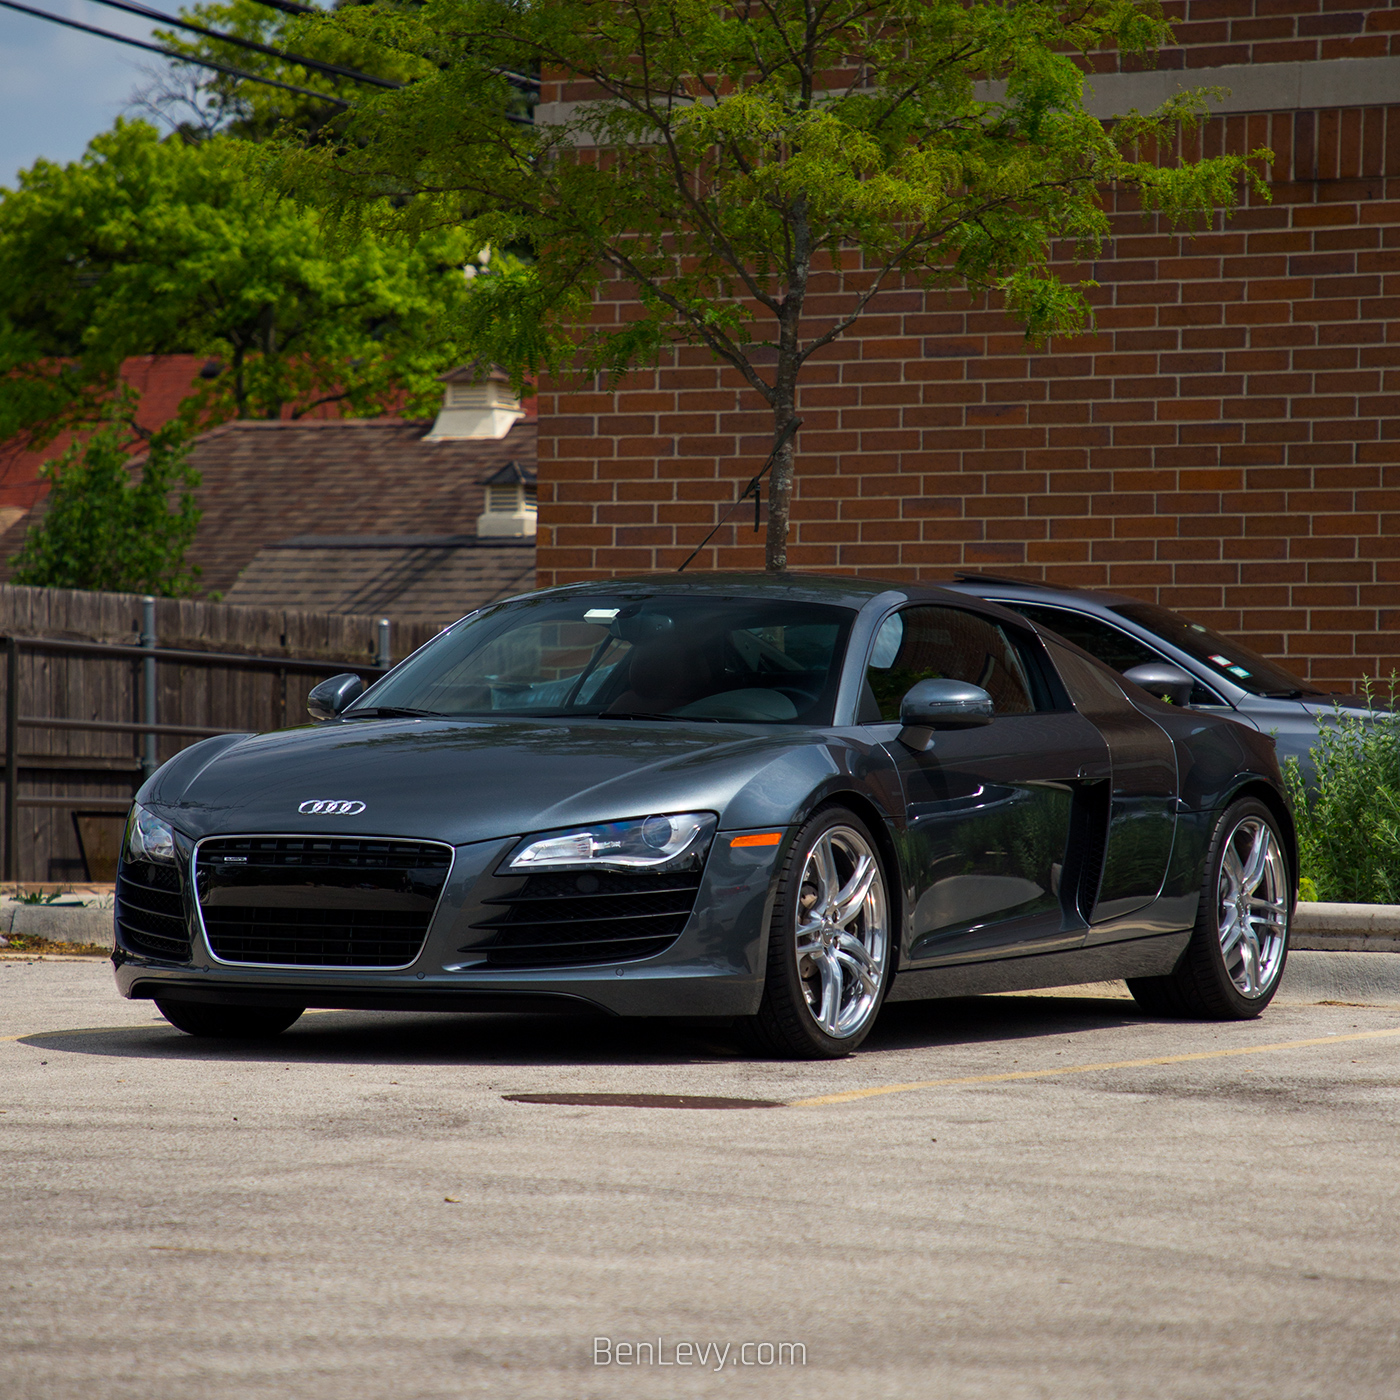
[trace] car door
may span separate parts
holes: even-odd
[[[1156,899],[1163,885],[1174,843],[1178,785],[1175,747],[1166,733],[1127,699],[1114,676],[1068,647],[1047,639],[1046,648],[1078,711],[1092,722],[1107,743],[1111,764],[1101,873],[1090,913],[1092,931],[1087,942],[1107,941],[1113,931],[1106,926],[1141,909]]]
[[[1079,788],[1109,778],[1108,747],[1091,722],[1056,702],[1036,657],[1022,648],[995,618],[955,607],[914,605],[892,614],[878,629],[867,667],[862,719],[867,722],[898,720],[900,699],[917,681],[934,677],[968,681],[990,692],[995,706],[992,723],[972,728],[937,731],[927,752],[915,752],[897,740],[885,745],[899,774],[906,806],[905,867],[910,876],[912,907],[904,964],[925,966],[1079,946],[1086,934],[1079,908],[1078,857],[1089,833],[1074,834],[1085,818]]]

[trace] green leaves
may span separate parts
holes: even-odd
[[[183,560],[195,534],[200,514],[193,495],[200,477],[188,464],[181,430],[174,424],[152,435],[135,481],[128,466],[131,440],[120,424],[111,423],[40,469],[52,484],[43,519],[28,530],[21,552],[12,559],[14,583],[38,586],[185,596],[196,592],[198,570],[187,569]]]
[[[1386,699],[1376,696],[1378,686],[1367,680],[1361,686],[1366,703],[1377,707],[1370,721],[1338,711],[1319,726],[1319,744],[1311,750],[1317,778],[1311,791],[1305,786],[1297,760],[1289,760],[1285,774],[1297,821],[1301,875],[1311,884],[1311,898],[1326,902],[1400,904],[1400,721],[1397,717],[1397,677],[1392,673]]]
[[[265,190],[258,177],[256,148],[223,136],[192,145],[140,123],[122,122],[93,140],[81,161],[62,167],[42,161],[22,175],[19,191],[0,194],[0,375],[0,427],[9,434],[26,427],[50,434],[69,421],[100,418],[126,357],[187,352],[215,362],[220,370],[184,406],[188,421],[301,414],[329,402],[354,415],[371,416],[401,406],[409,413],[428,411],[441,397],[436,377],[463,355],[450,320],[468,292],[460,270],[468,249],[460,230],[441,231],[406,250],[366,231],[331,245],[314,214]]]
[[[626,6],[576,0],[431,0],[412,14],[358,6],[336,17],[366,49],[433,60],[436,70],[402,92],[373,98],[348,120],[344,142],[283,150],[277,171],[284,188],[326,203],[343,218],[410,235],[463,222],[474,229],[498,210],[524,227],[540,258],[527,299],[539,329],[517,339],[521,287],[500,288],[464,315],[503,354],[515,343],[531,364],[551,363],[567,340],[590,366],[653,351],[659,337],[580,316],[580,297],[619,272],[635,285],[662,340],[696,341],[753,370],[746,343],[801,345],[780,324],[797,314],[814,271],[856,259],[876,276],[998,293],[1034,336],[1083,328],[1089,314],[1083,286],[1057,283],[1050,249],[1068,238],[1092,255],[1108,231],[1100,193],[1111,185],[1139,190],[1145,208],[1181,220],[1233,205],[1249,172],[1243,156],[1190,163],[1139,158],[1145,142],[1168,150],[1178,128],[1197,118],[1202,103],[1188,97],[1108,128],[1082,109],[1084,77],[1073,56],[1109,45],[1149,53],[1170,34],[1154,0],[1026,0],[1014,6],[953,0],[875,0],[863,6],[797,0],[715,5],[691,0],[637,0]],[[523,129],[504,119],[502,69],[561,75],[572,100]],[[737,296],[755,312],[731,331],[704,308]]]
[[[546,366],[622,372],[670,343],[701,344],[737,370],[773,409],[775,444],[796,409],[802,366],[855,323],[883,286],[966,289],[1005,307],[1034,339],[1080,331],[1090,323],[1089,284],[1061,276],[1054,253],[1066,247],[1094,257],[1109,233],[1105,192],[1135,192],[1145,210],[1182,224],[1233,208],[1247,188],[1266,189],[1243,154],[1190,162],[1171,157],[1179,132],[1200,117],[1203,101],[1189,96],[1107,126],[1084,109],[1084,56],[1108,48],[1149,55],[1171,35],[1154,0],[556,0],[430,0],[412,9],[349,5],[331,18],[367,53],[422,67],[408,88],[362,100],[330,139],[284,142],[269,170],[282,191],[325,209],[345,227],[415,238],[453,227],[500,243],[502,225],[530,243],[534,264],[510,280],[474,290],[457,323],[480,350],[520,372]],[[533,127],[511,122],[508,72],[543,75],[559,100],[536,110]],[[782,564],[792,446],[774,461],[769,566]],[[618,314],[609,284],[619,278],[635,295]]]

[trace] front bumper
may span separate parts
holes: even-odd
[[[472,926],[490,914],[477,895],[478,884],[516,843],[518,838],[460,845],[422,947],[412,963],[400,969],[367,971],[226,964],[215,960],[193,900],[189,899],[190,961],[164,961],[123,946],[119,932],[113,958],[118,989],[125,997],[392,1010],[593,1010],[620,1016],[740,1016],[755,1013],[761,997],[775,879],[790,836],[779,846],[731,848],[731,839],[745,832],[719,832],[714,839],[691,916],[672,946],[652,958],[578,967],[500,970],[463,967],[464,949],[482,936]]]

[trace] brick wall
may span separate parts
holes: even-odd
[[[1176,45],[1161,51],[1152,67],[1174,69],[1400,55],[1400,3],[1360,5],[1354,0],[1164,0],[1163,10],[1173,28]],[[1116,54],[1098,55],[1094,70],[1109,73],[1121,68]],[[1123,69],[1141,69],[1142,63],[1129,59],[1120,64]]]
[[[1315,683],[1350,687],[1358,677],[1400,670],[1400,105],[1221,116],[1203,127],[1192,154],[1272,148],[1272,203],[1253,200],[1231,220],[1191,237],[1119,207],[1101,260],[1076,272],[1097,279],[1095,333],[1031,351],[1003,315],[967,299],[904,290],[882,295],[853,335],[816,356],[805,371],[790,563],[796,569],[937,580],[963,567],[1114,589],[1178,608],[1246,639]],[[682,349],[611,391],[546,382],[540,397],[540,584],[678,567],[767,454],[771,423],[756,394],[702,350]],[[1376,74],[1400,48],[1400,2],[1356,8],[1328,0],[1169,0],[1180,46],[1160,59],[1207,85],[1217,65],[1297,63],[1314,76],[1335,58],[1370,62],[1327,69],[1342,101],[1400,102],[1400,70]],[[761,568],[763,551],[747,501],[691,568]],[[632,296],[621,281],[594,308],[602,320],[625,317]],[[830,273],[810,304],[840,289]],[[548,99],[585,95],[559,86]]]

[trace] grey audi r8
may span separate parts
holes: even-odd
[[[203,740],[169,761],[139,791],[128,825],[118,883],[114,961],[122,994],[151,999],[172,1024],[196,1036],[272,1036],[310,1007],[425,1010],[584,1009],[620,1016],[731,1017],[764,1052],[809,1057],[846,1055],[868,1034],[883,1002],[1123,979],[1151,1012],[1209,1018],[1251,1018],[1272,1000],[1284,967],[1296,884],[1296,839],[1271,739],[1230,720],[1161,703],[1073,645],[1002,606],[937,588],[841,578],[735,575],[645,577],[556,588],[492,605],[463,619],[365,690],[355,675],[336,677],[312,691],[313,726]]]

